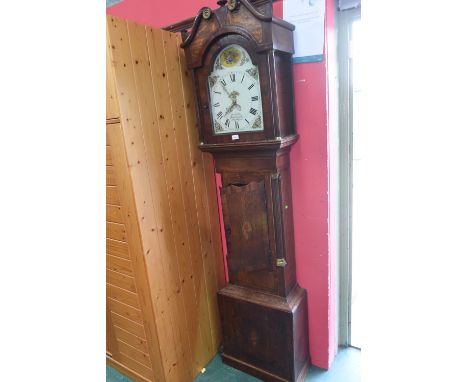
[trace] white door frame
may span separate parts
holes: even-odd
[[[352,22],[361,18],[361,9],[357,8],[338,12],[338,27],[337,31],[338,45],[339,116],[340,126],[339,138],[340,144],[339,148],[340,162],[340,209],[339,268],[340,276],[339,283],[339,328],[338,345],[343,346],[349,346],[351,337],[351,318],[352,252],[352,210],[353,134],[353,95],[352,72]]]

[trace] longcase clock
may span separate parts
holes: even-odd
[[[192,72],[197,103],[200,149],[213,153],[216,169],[222,178],[221,195],[225,234],[228,248],[227,259],[229,282],[218,294],[223,336],[222,358],[224,362],[266,381],[303,381],[307,371],[309,358],[306,291],[297,284],[296,278],[289,157],[290,148],[298,139],[295,130],[292,81],[293,25],[272,16],[272,0],[231,0],[218,2],[219,9],[202,8],[196,17],[190,32],[182,31],[184,49],[188,67]]]

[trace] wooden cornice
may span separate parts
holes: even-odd
[[[239,0],[241,4],[242,4],[258,19],[262,21],[271,22],[272,20],[272,16],[267,16],[257,11],[257,10],[252,3],[251,4],[249,0]]]
[[[194,23],[195,23],[196,18],[200,16],[201,9],[196,16],[162,27],[162,29],[172,32],[178,32],[185,31],[194,27],[195,27]],[[249,6],[247,5],[248,1],[240,0],[240,2],[246,6],[256,17],[266,17],[259,13],[254,7],[270,2],[275,2],[280,0],[250,0]],[[274,17],[267,20],[270,21],[273,19],[273,22],[277,22],[279,24],[284,25],[280,22],[284,20],[281,20]],[[261,19],[265,22],[266,20]]]

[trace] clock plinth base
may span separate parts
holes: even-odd
[[[290,292],[287,297],[281,297],[230,284],[218,292],[218,298],[221,318],[223,337],[223,349],[222,358],[224,362],[236,368],[244,371],[265,381],[299,382],[304,380],[309,364],[306,291],[297,285]]]
[[[253,365],[240,360],[230,356],[224,353],[221,354],[223,362],[239,370],[243,371],[264,381],[279,382],[284,382],[289,380],[270,373]],[[301,382],[305,381],[309,368],[309,364],[307,361],[303,366],[295,382]]]

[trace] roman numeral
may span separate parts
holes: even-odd
[[[220,81],[223,86],[226,86],[226,83],[224,79]]]
[[[215,91],[214,92],[214,93],[219,94],[221,94],[221,92]]]
[[[235,128],[238,129],[239,129],[239,124],[236,120],[235,122]]]
[[[223,115],[223,112],[219,111],[221,112],[218,112],[217,116],[219,120]]]
[[[254,86],[253,82],[248,88],[250,91]]]
[[[220,103],[218,102],[213,105],[215,107],[219,107],[220,105]]]
[[[235,73],[234,73],[230,74],[230,76],[231,82],[235,82],[236,80]]]
[[[230,124],[230,120],[228,119],[226,119],[225,124],[228,128]]]
[[[250,126],[250,123],[246,118],[245,120],[248,126],[249,124]]]
[[[251,114],[256,115],[257,111],[256,109],[252,108],[251,107],[250,112]]]
[[[254,101],[258,101],[258,96],[255,96],[251,97],[251,100]]]
[[[243,82],[245,75],[245,73],[242,78],[241,83]]]

